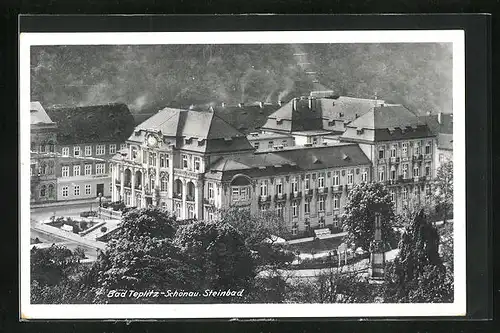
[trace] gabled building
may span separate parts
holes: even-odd
[[[348,124],[345,131],[340,138],[343,142],[357,143],[372,162],[372,171],[375,181],[386,183],[390,188],[393,200],[396,205],[396,210],[399,211],[413,199],[420,201],[426,199],[421,193],[429,194],[428,181],[435,176],[435,162],[433,153],[437,143],[436,136],[425,122],[402,105],[386,104],[372,108],[372,110]]]
[[[124,148],[125,141],[130,135],[134,128],[134,120],[126,104],[107,104],[81,107],[58,107],[47,109],[48,115],[58,123],[57,137],[58,143],[56,151],[58,157],[56,166],[57,188],[57,200],[61,201],[94,198],[100,194],[105,197],[111,196],[111,180],[109,166],[109,160],[119,149]]]
[[[184,219],[202,216],[204,183],[204,175],[207,171],[207,167],[223,156],[243,154],[253,152],[254,148],[248,141],[245,134],[241,133],[224,120],[212,112],[165,108],[135,128],[132,135],[126,141],[127,147],[113,158],[114,167],[113,172],[113,200],[123,200],[127,205],[141,207],[152,204],[164,206]]]
[[[33,203],[41,203],[55,201],[57,197],[56,194],[57,183],[56,178],[56,165],[57,157],[56,153],[57,141],[57,125],[48,115],[46,111],[39,101],[31,102],[30,111],[30,137],[31,141],[30,150],[31,201]]]
[[[303,96],[299,98],[294,98],[268,117],[267,121],[262,127],[262,131],[285,134],[291,135],[294,139],[297,146],[310,146],[321,145],[325,142],[338,142],[339,137],[345,130],[347,124],[371,110],[375,107],[384,103],[384,100],[369,99],[365,99],[334,95],[332,91],[324,92],[311,92],[310,96]]]
[[[302,147],[288,147],[270,152],[256,152],[246,136],[213,112],[165,108],[138,126],[127,140],[127,147],[113,158],[112,195],[113,200],[122,200],[129,206],[159,205],[166,208],[182,219],[213,219],[216,210],[236,206],[248,207],[253,212],[274,211],[288,222],[292,232],[331,225],[337,226],[347,192],[355,183],[371,181],[370,161],[356,144],[340,144],[333,146],[322,146],[309,149]]]

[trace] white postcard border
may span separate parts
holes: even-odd
[[[20,191],[20,315],[21,319],[138,319],[161,318],[238,318],[343,317],[462,316],[466,314],[466,236],[465,135],[465,38],[463,30],[389,30],[381,31],[372,30],[368,31],[270,31],[248,32],[180,32],[126,33],[20,33],[20,80]],[[29,174],[30,158],[30,47],[36,45],[104,45],[125,44],[131,45],[186,44],[252,44],[333,43],[427,43],[446,42],[453,43],[453,115],[454,194],[454,302],[443,304],[256,304],[201,304],[121,305],[48,305],[30,304],[30,178]]]

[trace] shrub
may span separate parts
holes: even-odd
[[[100,229],[101,232],[104,233],[107,231],[107,227],[106,226],[102,226]]]
[[[81,230],[86,230],[88,227],[88,222],[84,221],[82,221],[81,220],[80,225]]]
[[[85,249],[79,246],[78,247],[74,249],[73,254],[76,257],[81,259],[85,259],[86,258],[85,253]]]
[[[95,217],[99,214],[98,213],[97,211],[85,211],[80,213],[80,217],[91,217],[91,216]]]
[[[77,224],[73,224],[73,233],[78,233],[82,230],[80,228]]]

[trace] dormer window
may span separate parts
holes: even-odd
[[[343,112],[339,112],[338,114],[339,118],[343,118],[344,117],[344,113]]]
[[[335,126],[335,120],[332,120],[328,122],[328,126]]]
[[[276,119],[276,121],[277,125],[281,125],[283,123],[283,119]]]
[[[199,139],[198,142],[198,146],[203,146],[205,143],[205,139]]]
[[[192,138],[186,138],[185,140],[185,144],[191,144],[192,142]]]
[[[360,135],[364,133],[364,129],[362,128],[357,128],[357,130],[356,131],[358,135]]]

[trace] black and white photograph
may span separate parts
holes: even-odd
[[[465,314],[465,105],[464,32],[459,30],[407,31],[372,31],[171,32],[167,33],[21,33],[20,38],[21,213],[21,312],[24,319],[165,318],[212,318],[446,316]]]

